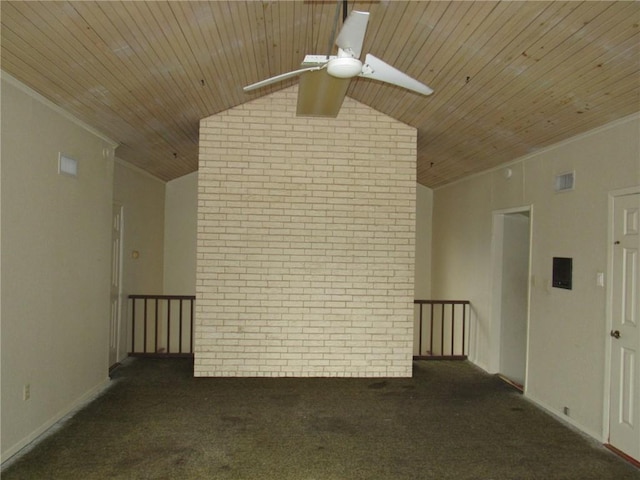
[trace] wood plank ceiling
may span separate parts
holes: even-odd
[[[363,53],[370,52],[432,87],[436,92],[429,98],[369,80],[353,79],[347,95],[418,129],[418,182],[434,188],[511,160],[571,136],[640,111],[640,3],[634,1],[598,2],[380,1],[349,1],[349,8],[371,12]],[[164,2],[104,1],[44,2],[1,1],[1,69],[120,143],[116,155],[166,181],[197,170],[198,120],[298,82],[294,79],[247,94],[241,90],[244,85],[298,68],[305,53],[326,54],[336,8],[334,0],[296,1]]]

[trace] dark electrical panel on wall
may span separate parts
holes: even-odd
[[[572,258],[558,257],[553,257],[553,264],[552,287],[572,290]]]

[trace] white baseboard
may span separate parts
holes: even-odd
[[[523,394],[523,398],[550,414],[557,419],[583,434],[602,444],[606,443],[602,433],[598,433],[577,422],[572,418],[566,415],[561,411],[552,407],[543,401],[531,395],[526,390]],[[485,365],[471,362],[477,367],[487,373],[494,374],[487,369]]]
[[[524,398],[556,418],[562,422],[567,424],[576,430],[590,437],[594,440],[601,444],[605,443],[601,433],[598,433],[577,422],[573,418],[566,415],[561,411],[554,408],[537,398],[525,393]]]
[[[48,435],[56,431],[56,426],[62,425],[63,422],[100,395],[110,386],[110,380],[108,377],[92,388],[65,408],[61,410],[35,430],[3,452],[0,457],[2,471],[22,454],[25,453]]]

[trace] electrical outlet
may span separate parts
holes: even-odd
[[[30,399],[30,384],[25,384],[23,387],[23,400],[26,401]]]
[[[569,407],[565,406],[563,409],[563,413],[567,416],[571,415],[570,414],[570,410]]]

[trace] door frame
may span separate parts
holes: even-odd
[[[611,375],[611,363],[612,359],[611,338],[609,334],[613,325],[613,291],[611,278],[613,278],[613,250],[612,246],[614,241],[614,210],[616,198],[628,195],[640,194],[640,186],[635,186],[626,188],[613,190],[608,193],[607,241],[607,264],[605,284],[606,284],[606,324],[603,333],[602,331],[605,344],[605,357],[603,404],[603,424],[602,437],[601,441],[605,444],[609,444],[610,426],[610,415]]]
[[[522,206],[492,211],[491,263],[491,306],[490,311],[491,319],[489,335],[491,346],[488,362],[489,372],[499,373],[501,356],[501,343],[502,321],[501,317],[502,287],[503,248],[504,242],[504,217],[511,214],[528,213],[529,217],[529,247],[528,270],[529,280],[527,286],[526,334],[527,338],[525,356],[525,376],[523,388],[526,394],[529,363],[530,322],[531,306],[531,272],[533,248],[533,205]]]
[[[112,323],[110,319],[109,338],[109,344],[111,343],[111,338],[115,333],[115,342],[116,364],[120,361],[121,355],[121,340],[123,327],[122,322],[124,317],[123,312],[123,306],[124,302],[122,301],[123,289],[122,283],[123,279],[124,249],[123,251],[124,231],[124,205],[118,202],[112,202],[112,222],[114,217],[114,213],[119,210],[120,224],[119,234],[120,232],[118,259],[113,259],[113,248],[112,251],[112,262],[118,262],[118,291],[117,295],[118,299],[117,318],[115,326],[116,331],[112,333],[111,328]],[[112,228],[112,235],[111,242],[113,242],[113,225]],[[111,353],[111,346],[109,345],[109,357]],[[109,365],[110,369],[113,365]]]

